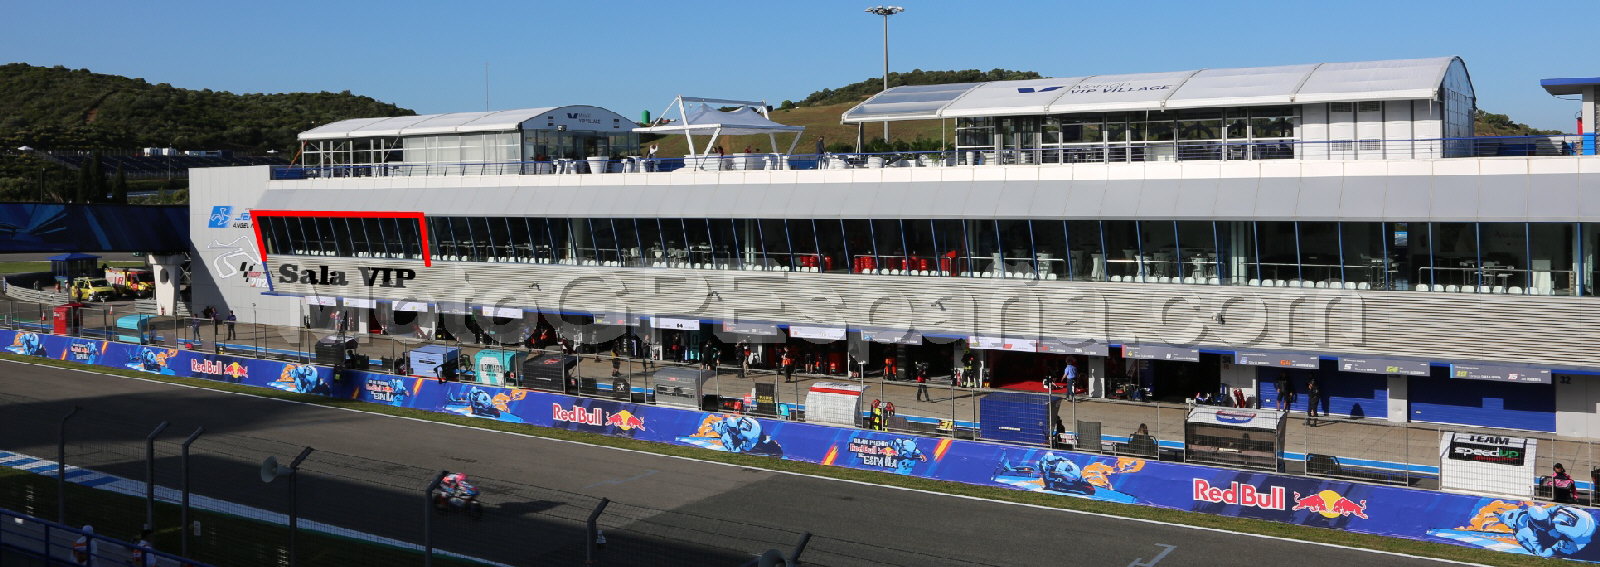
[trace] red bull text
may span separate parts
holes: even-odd
[[[220,361],[196,359],[191,359],[191,372],[201,374],[216,375],[220,375],[224,373],[224,364]]]
[[[552,420],[559,422],[566,422],[594,426],[607,426],[605,411],[602,407],[589,409],[574,406],[571,410],[565,409],[559,404],[552,404],[553,408]]]
[[[1230,483],[1228,488],[1213,487],[1205,479],[1193,479],[1193,499],[1197,501],[1244,506],[1252,506],[1267,510],[1285,510],[1287,501],[1286,488],[1273,486],[1265,490],[1235,482]]]

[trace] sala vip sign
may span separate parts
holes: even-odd
[[[309,268],[302,270],[299,265],[290,263],[280,266],[279,282],[287,284],[296,283],[315,286],[349,286],[349,280],[345,271],[331,270],[326,266],[319,266],[314,269]],[[360,276],[358,281],[367,287],[403,288],[406,281],[416,279],[416,270],[408,269],[365,267],[359,267]]]

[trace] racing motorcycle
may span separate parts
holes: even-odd
[[[449,513],[463,510],[472,520],[481,519],[483,512],[482,504],[478,499],[479,491],[473,484],[462,481],[455,490],[437,489],[435,493],[435,507],[442,513]]]

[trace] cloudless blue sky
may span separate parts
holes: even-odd
[[[635,118],[644,109],[657,114],[677,94],[780,102],[881,74],[881,17],[862,12],[871,2],[719,2],[551,1],[487,2],[350,1],[206,2],[183,0],[148,2],[0,0],[0,61],[81,68],[189,88],[246,92],[351,91],[426,113],[484,110],[484,64],[489,63],[489,103],[495,109],[572,104],[595,104]],[[1578,102],[1552,98],[1537,86],[1540,78],[1600,75],[1585,41],[1593,11],[1589,2],[1388,0],[1216,2],[1149,0],[1135,2],[904,0],[907,11],[890,19],[892,71],[1009,68],[1055,76],[1459,55],[1467,61],[1481,108],[1544,128],[1572,131]]]

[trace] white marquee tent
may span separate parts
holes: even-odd
[[[634,128],[634,133],[681,134],[688,137],[690,157],[710,153],[718,137],[725,135],[767,135],[775,151],[777,146],[776,133],[794,133],[789,149],[791,154],[805,127],[783,125],[770,120],[765,101],[742,101],[680,96],[675,98],[661,119],[651,126]],[[697,153],[693,139],[695,135],[710,136],[702,151]],[[674,122],[664,117],[675,109],[680,119]],[[712,103],[724,107],[736,107],[726,112],[713,107]]]

